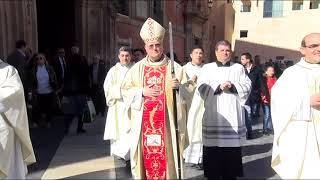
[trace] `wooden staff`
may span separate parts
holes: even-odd
[[[180,154],[179,137],[179,133],[177,115],[177,106],[176,97],[178,93],[177,89],[173,89],[173,112],[175,129],[176,139],[177,152],[178,166],[178,179],[180,179],[182,178],[181,171]],[[170,21],[169,23],[169,38],[170,50],[171,68],[171,72],[172,78],[175,78],[174,62],[173,45],[172,27],[172,25]]]

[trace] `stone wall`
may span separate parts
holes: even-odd
[[[15,49],[15,41],[20,39],[24,39],[33,52],[37,51],[38,47],[37,41],[37,27],[36,4],[36,0],[1,0],[0,3],[0,58],[5,59],[9,53]]]

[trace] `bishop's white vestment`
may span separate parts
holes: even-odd
[[[274,131],[274,141],[273,146],[272,161],[271,165],[278,175],[284,179],[320,179],[320,150],[319,146],[320,134],[320,111],[311,107],[310,106],[310,96],[316,93],[320,93],[320,65],[307,63],[303,57],[298,63],[284,71],[273,87],[271,93],[271,112]]]
[[[24,95],[24,90],[20,78],[16,69],[0,60],[0,132],[0,179],[25,179],[27,172],[27,165],[31,164],[36,162],[34,153],[29,133],[28,119],[27,114]]]
[[[129,117],[131,122],[130,137],[130,148],[131,168],[134,179],[144,179],[150,177],[173,179],[177,179],[178,169],[178,155],[180,158],[180,162],[183,179],[183,162],[182,153],[188,144],[186,132],[186,108],[184,99],[182,94],[186,95],[185,89],[187,80],[186,75],[180,65],[174,62],[175,75],[181,84],[179,88],[179,96],[177,96],[177,118],[179,130],[179,144],[180,154],[177,153],[177,144],[176,133],[174,124],[173,105],[173,99],[171,81],[171,60],[165,56],[158,62],[151,62],[147,56],[132,67],[127,74],[122,87],[123,94],[128,107],[126,112]],[[161,91],[162,96],[158,98],[143,97],[142,91],[144,86],[152,84]],[[151,111],[147,110],[149,104],[154,102],[158,104]],[[158,123],[158,119],[164,120],[164,122]],[[152,163],[146,167],[147,161]],[[163,169],[160,174],[156,174],[160,172],[159,168]],[[164,113],[160,118],[160,112]],[[150,129],[145,129],[146,126]],[[151,131],[154,127],[155,129]]]
[[[130,128],[130,124],[129,120],[125,114],[125,106],[120,88],[126,74],[133,64],[126,65],[122,65],[118,63],[111,68],[107,74],[106,78],[104,82],[104,88],[107,107],[108,105],[108,110],[105,128],[104,136],[104,140],[110,140],[111,155],[115,155],[124,159],[125,160],[129,160],[129,152],[128,133]]]

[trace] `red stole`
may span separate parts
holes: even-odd
[[[165,100],[165,85],[166,65],[161,66],[153,67],[146,66],[144,69],[144,86],[148,86],[153,85],[152,88],[155,88],[161,91],[160,96],[155,98],[149,97],[145,97],[144,102],[144,106],[142,124],[142,130],[143,152],[143,160],[147,179],[166,179],[167,163],[166,154],[165,135],[166,129]]]

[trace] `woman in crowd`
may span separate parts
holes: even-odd
[[[44,54],[39,53],[35,55],[35,58],[32,70],[31,71],[31,79],[32,87],[33,99],[35,106],[33,109],[33,120],[39,125],[44,124],[40,120],[44,117],[46,121],[45,125],[47,128],[51,126],[51,121],[54,109],[57,105],[57,98],[56,91],[58,87],[57,83],[57,79],[54,71],[52,67],[48,65],[47,61]]]
[[[265,72],[263,77],[261,81],[261,96],[263,111],[264,115],[263,120],[263,134],[268,135],[273,132],[272,124],[270,107],[271,93],[272,86],[274,85],[277,79],[275,75],[275,70],[273,66],[274,65],[267,65],[265,69]]]

